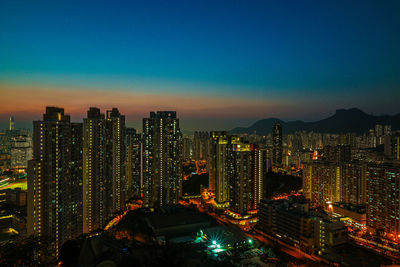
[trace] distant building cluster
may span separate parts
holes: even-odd
[[[18,170],[22,172],[26,172],[28,161],[32,158],[33,154],[32,147],[32,138],[30,130],[20,129],[15,129],[15,122],[14,117],[11,116],[9,122],[9,129],[0,132],[0,170],[4,170],[13,169]]]
[[[400,231],[400,212],[398,208],[400,199],[400,164],[398,152],[399,132],[392,132],[390,126],[376,125],[375,129],[371,129],[367,139],[369,140],[360,151],[357,138],[344,139],[338,144],[324,146],[322,150],[322,156],[303,164],[303,195],[310,200],[312,207],[321,207],[338,216],[349,217],[345,213],[349,214],[353,212],[349,222],[354,228],[372,233],[380,233],[391,239],[398,238]],[[354,214],[354,207],[363,207],[363,209],[357,208]],[[363,214],[364,218],[359,217],[358,214]]]
[[[220,204],[228,202],[229,210],[242,215],[252,209],[257,209],[260,201],[265,195],[264,190],[265,174],[270,168],[275,171],[303,176],[303,195],[310,200],[311,208],[322,208],[330,212],[331,217],[341,217],[345,224],[355,229],[373,232],[380,231],[393,236],[399,236],[400,230],[398,203],[400,199],[399,177],[400,173],[399,156],[399,140],[400,132],[393,132],[390,125],[377,125],[367,133],[358,135],[352,133],[340,134],[296,132],[296,134],[282,135],[282,127],[279,123],[275,123],[272,128],[271,135],[261,136],[255,134],[230,135],[226,132],[195,132],[193,142],[193,154],[197,159],[206,158],[208,163],[209,183],[209,190],[215,193],[215,201]],[[258,157],[258,163],[254,160]],[[255,170],[259,171],[258,175]]]

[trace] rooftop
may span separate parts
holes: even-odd
[[[358,213],[359,214],[365,214],[366,212],[366,206],[364,205],[355,205],[347,203],[342,202],[338,202],[333,204],[334,207],[338,207],[343,209]]]

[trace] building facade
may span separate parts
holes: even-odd
[[[400,234],[400,185],[400,166],[397,164],[381,164],[377,165],[368,165],[366,171],[367,189],[366,187],[367,195],[366,216],[367,230],[373,232],[378,231],[382,231],[388,235],[396,236]]]
[[[310,200],[313,207],[326,207],[327,203],[344,202],[356,205],[359,204],[365,204],[366,198],[366,186],[365,165],[358,163],[337,164],[328,162],[314,162],[309,164],[304,164],[303,171],[303,193],[306,198]]]
[[[136,197],[140,196],[142,190],[141,169],[141,149],[142,145],[141,138],[141,134],[138,134],[134,128],[127,128],[125,133],[126,137],[126,186],[126,198]]]
[[[105,185],[104,183],[106,198],[106,210],[109,215],[116,211],[124,209],[125,197],[125,147],[126,149],[125,140],[125,116],[121,114],[117,108],[112,108],[112,110],[107,110],[105,124],[105,162]]]
[[[278,122],[277,122],[273,125],[272,132],[273,154],[273,164],[279,166],[282,164],[283,143],[282,140],[282,125]]]
[[[82,214],[82,203],[81,199],[82,191],[82,173],[78,171],[72,170],[80,164],[77,158],[82,149],[82,143],[73,141],[82,138],[82,125],[77,123],[71,124],[69,115],[64,115],[64,111],[62,108],[50,107],[46,107],[46,112],[43,116],[43,120],[39,121],[34,121],[33,144],[33,160],[29,161],[28,172],[28,234],[34,234],[46,238],[49,243],[48,253],[57,257],[62,244],[67,240],[75,238],[82,233],[82,223],[79,224],[79,215]]]
[[[210,136],[208,132],[200,131],[196,131],[194,132],[193,145],[193,157],[195,160],[206,159],[207,159],[209,152],[209,138]]]
[[[182,140],[182,136],[179,125],[179,120],[176,115],[176,111],[158,111],[157,113],[151,112],[149,118],[143,118],[143,139],[142,162],[142,171],[141,178],[143,182],[143,198],[145,207],[154,207],[168,205],[177,203],[182,193],[182,151],[183,147]]]
[[[231,141],[226,131],[218,132],[214,131],[210,133],[210,143],[208,165],[209,163],[209,184],[210,190],[215,192],[216,200],[218,204],[227,203],[229,200],[229,177],[231,169],[231,156],[230,151]]]
[[[19,135],[11,137],[11,168],[26,169],[28,164],[28,161],[32,159],[33,156],[32,137],[27,135]]]
[[[238,141],[236,141],[231,147],[229,163],[231,162],[230,168],[232,169],[228,171],[229,177],[229,210],[244,216],[248,211],[257,209],[260,201],[263,197],[263,182],[265,170],[264,154],[260,151],[258,146],[254,144],[249,144]]]
[[[104,226],[106,222],[107,218],[105,207],[105,202],[107,201],[105,193],[105,139],[105,117],[98,108],[91,107],[87,113],[87,118],[84,118],[83,127],[83,211],[83,229],[84,233],[89,233]]]
[[[343,222],[336,219],[329,219],[327,215],[322,214],[309,211],[309,203],[300,197],[295,197],[284,200],[263,200],[260,202],[259,219],[257,226],[260,230],[295,246],[308,253],[313,253],[317,251],[323,251],[327,248],[343,244],[347,242],[347,229]]]

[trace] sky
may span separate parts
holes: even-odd
[[[400,113],[400,1],[252,1],[219,0],[207,1],[74,1],[35,1],[1,0],[0,5],[0,127],[5,127],[10,115],[14,115],[17,126],[31,125],[32,120],[41,119],[46,106],[59,106],[72,116],[73,121],[80,121],[92,105],[104,110],[116,107],[126,116],[128,124],[141,130],[141,121],[150,111],[165,110],[176,110],[183,130],[221,130],[250,125],[258,119],[276,117],[285,120],[299,119],[308,121],[324,118],[333,114],[336,109],[356,107],[375,115]]]

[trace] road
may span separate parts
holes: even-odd
[[[0,186],[0,190],[10,189],[14,189],[18,187],[22,189],[23,190],[27,190],[27,181],[25,180],[21,180],[23,181],[17,180],[19,181],[11,182],[1,187]]]

